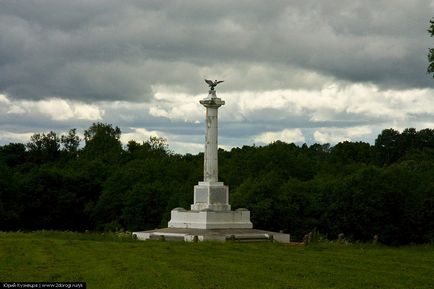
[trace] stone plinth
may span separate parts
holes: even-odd
[[[230,211],[231,207],[229,204],[229,191],[228,186],[226,186],[221,182],[199,182],[199,184],[194,187],[194,204],[191,205],[191,210],[195,210],[195,211],[207,209],[218,211]]]
[[[246,209],[239,209],[235,211],[216,211],[208,209],[197,211],[192,210],[188,211],[182,208],[177,208],[171,211],[171,219],[168,225],[169,228],[181,228],[204,229],[213,229],[248,228],[254,227],[250,221],[250,212]]]

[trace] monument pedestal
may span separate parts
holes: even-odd
[[[253,226],[250,220],[250,212],[246,209],[238,209],[234,211],[231,211],[231,207],[228,201],[229,191],[228,186],[226,186],[221,182],[199,182],[199,184],[194,187],[194,204],[190,205],[192,210],[188,211],[183,208],[176,208],[171,211],[171,219],[168,224],[168,228],[182,228],[207,229],[252,228]]]
[[[206,209],[220,211],[230,211],[231,207],[228,202],[229,196],[229,191],[228,186],[226,186],[221,182],[199,182],[199,184],[194,187],[194,204],[191,205],[191,210],[197,211]]]
[[[208,209],[197,211],[192,210],[188,211],[182,208],[177,208],[171,211],[171,219],[167,226],[170,228],[180,228],[203,229],[234,229],[243,228],[248,229],[254,227],[250,221],[250,212],[246,209],[239,209],[235,211],[215,211]]]

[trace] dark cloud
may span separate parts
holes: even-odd
[[[199,78],[225,76],[232,77],[227,90],[264,90],[297,86],[290,78],[300,73],[297,82],[299,86],[310,87],[312,82],[304,81],[306,72],[351,82],[371,82],[385,88],[432,87],[432,81],[426,73],[426,55],[430,42],[426,29],[433,5],[430,0],[401,1],[161,1],[84,1],[31,0],[27,1],[1,1],[0,6],[0,90],[13,98],[34,99],[57,97],[88,101],[99,100],[126,100],[139,101],[151,99],[153,85],[176,86],[187,91],[196,92]]]

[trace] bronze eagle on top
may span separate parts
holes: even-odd
[[[209,85],[210,89],[210,90],[214,90],[214,87],[218,85],[217,84],[224,82],[225,81],[221,81],[215,80],[214,82],[210,80],[205,79],[205,82]]]

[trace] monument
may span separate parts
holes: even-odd
[[[153,239],[171,239],[189,241],[219,240],[220,241],[231,240],[250,241],[273,240],[284,243],[288,243],[290,239],[289,234],[278,233],[254,229],[250,217],[250,211],[243,208],[232,210],[229,201],[229,188],[218,180],[218,109],[225,104],[225,101],[217,97],[215,87],[224,81],[218,81],[204,80],[209,86],[209,91],[208,96],[200,100],[200,104],[204,106],[206,110],[205,123],[205,138],[203,180],[198,182],[193,191],[194,197],[194,201],[189,210],[182,208],[176,208],[171,211],[171,217],[167,228],[138,232],[133,232],[133,235],[142,240]]]
[[[232,211],[229,202],[229,188],[218,180],[218,108],[226,103],[223,100],[217,97],[215,89],[216,85],[224,81],[217,81],[204,80],[210,85],[209,96],[199,101],[206,108],[205,127],[204,173],[203,181],[194,186],[194,202],[191,206],[191,210],[188,211],[182,208],[176,208],[171,211],[171,219],[167,226],[170,228],[185,228],[208,229],[241,228],[252,228],[253,226],[250,220],[250,212],[246,209],[240,209]]]

